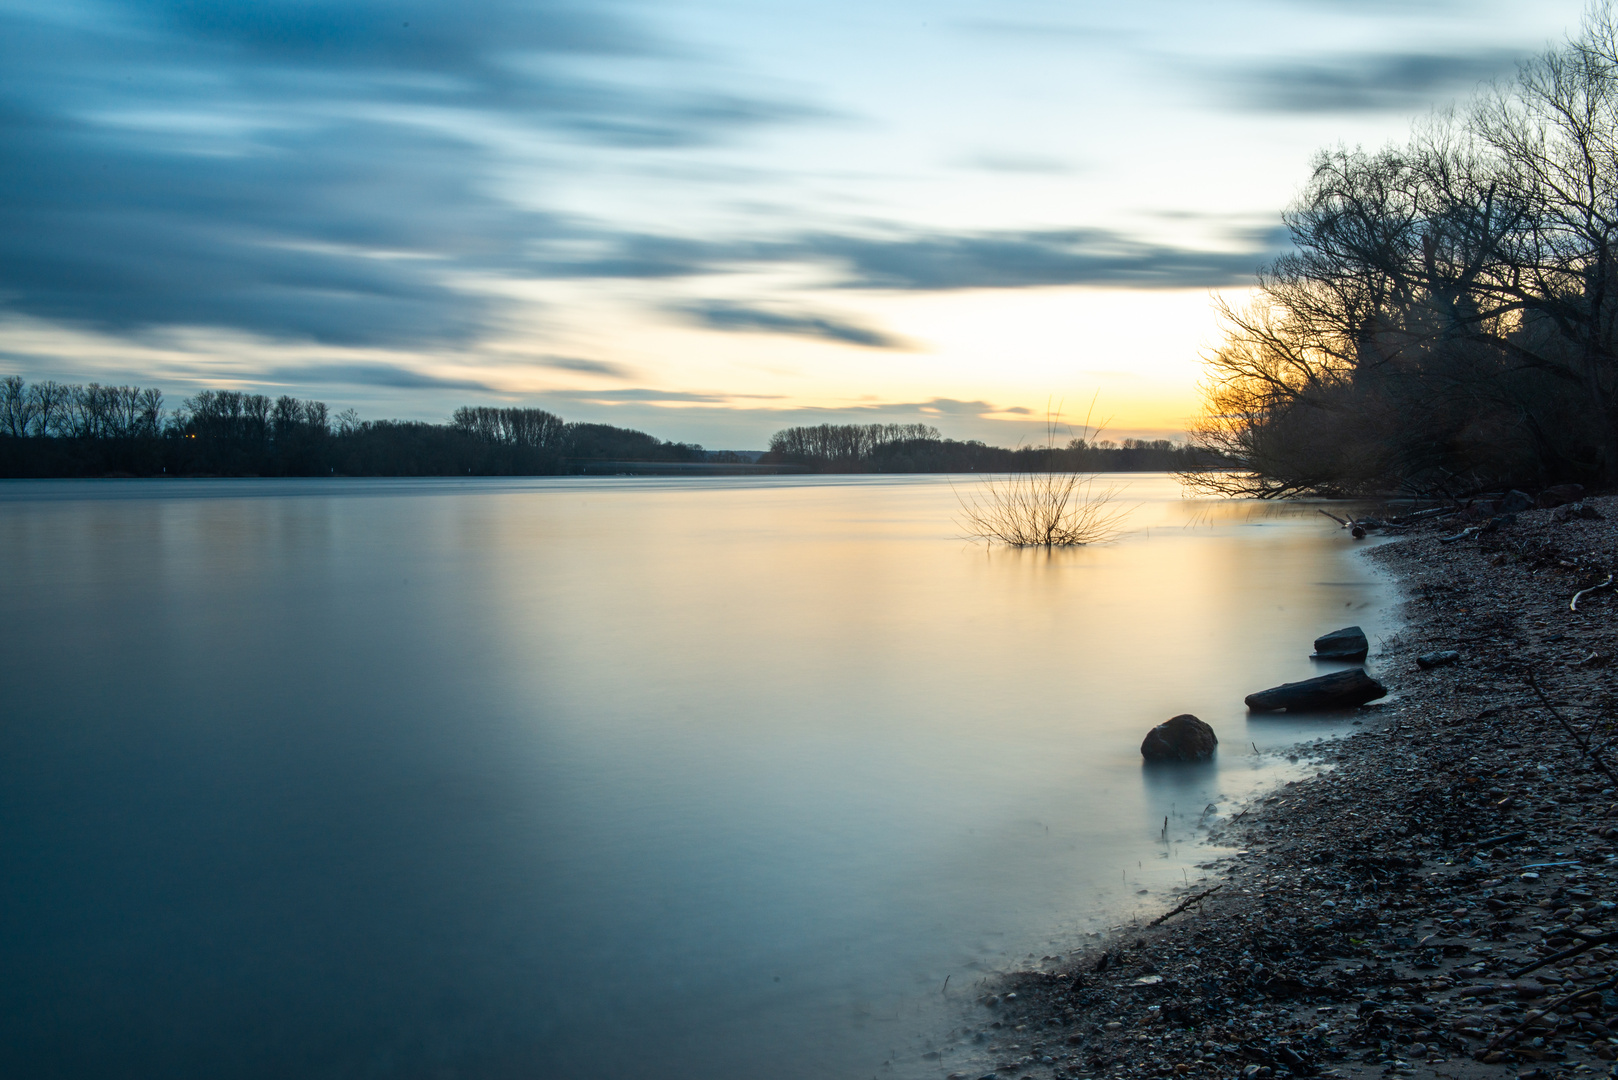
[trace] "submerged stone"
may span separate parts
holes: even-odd
[[[1149,761],[1203,761],[1212,757],[1219,742],[1211,726],[1193,715],[1182,713],[1148,731],[1141,747],[1142,756]]]
[[[1314,657],[1324,659],[1357,659],[1365,657],[1368,652],[1368,641],[1362,629],[1356,625],[1333,631],[1314,640]]]

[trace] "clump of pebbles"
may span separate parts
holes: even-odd
[[[1404,580],[1406,629],[1371,659],[1396,696],[1364,711],[1365,730],[1328,746],[1332,769],[1267,796],[1210,840],[1249,849],[1217,864],[1164,910],[1220,886],[1159,925],[1134,925],[1060,970],[1015,973],[980,999],[974,1023],[948,1060],[951,1080],[1216,1077],[1232,1080],[1428,1075],[1529,1078],[1618,1075],[1618,776],[1618,689],[1610,663],[1618,649],[1618,592],[1609,587],[1569,600],[1618,569],[1618,499],[1585,499],[1577,515],[1535,509],[1456,541],[1453,522],[1414,525],[1403,539],[1369,553]],[[1451,650],[1458,660],[1422,668],[1416,659]]]

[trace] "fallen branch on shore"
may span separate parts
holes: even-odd
[[[1572,597],[1569,607],[1570,611],[1577,612],[1579,599],[1586,595],[1612,586],[1614,582],[1614,574],[1610,573],[1604,582],[1578,592]]]
[[[1542,704],[1558,722],[1593,765],[1618,786],[1618,777],[1591,745],[1556,708],[1537,682],[1532,667],[1527,669],[1527,680]]]
[[[1514,1028],[1498,1036],[1485,1048],[1485,1052],[1497,1049],[1507,1040],[1519,1034],[1531,1024],[1552,1013],[1574,1000],[1618,987],[1618,977],[1614,977],[1594,986],[1583,988],[1567,995],[1542,1009],[1531,1013]]]
[[[1223,888],[1221,884],[1188,898],[1179,905],[1149,923],[1148,927],[1156,927],[1176,915],[1186,910],[1190,907]]]
[[[1522,977],[1543,967],[1560,962],[1602,945],[1618,942],[1618,931],[1581,939],[1580,944],[1541,959],[1533,963],[1520,968],[1510,973],[1510,977],[1514,979]]]

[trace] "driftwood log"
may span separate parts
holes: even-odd
[[[1294,683],[1289,683],[1247,696],[1245,702],[1249,709],[1256,712],[1288,710],[1293,711],[1339,709],[1353,708],[1386,695],[1386,688],[1359,668],[1330,674]]]

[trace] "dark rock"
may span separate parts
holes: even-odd
[[[1437,667],[1455,664],[1460,660],[1460,652],[1452,650],[1445,650],[1417,656],[1417,665],[1424,670],[1428,670]]]
[[[1352,708],[1386,695],[1386,688],[1359,668],[1330,674],[1294,683],[1289,683],[1247,696],[1244,701],[1251,711],[1293,711]]]
[[[1564,484],[1547,488],[1541,492],[1537,500],[1537,506],[1541,508],[1555,508],[1567,503],[1579,501],[1584,493],[1584,485],[1576,484]]]
[[[1577,518],[1596,520],[1601,520],[1605,517],[1593,506],[1579,501],[1558,506],[1553,513],[1553,520],[1563,522]]]
[[[1522,512],[1533,508],[1535,504],[1534,498],[1526,493],[1519,490],[1514,489],[1498,502],[1497,509],[1498,513],[1507,514]]]
[[[1358,625],[1333,631],[1316,639],[1314,643],[1314,657],[1324,659],[1359,659],[1365,657],[1368,651],[1368,641],[1362,629]]]
[[[1183,714],[1172,718],[1150,730],[1141,746],[1142,756],[1149,761],[1203,761],[1213,757],[1218,740],[1211,726],[1193,715]]]

